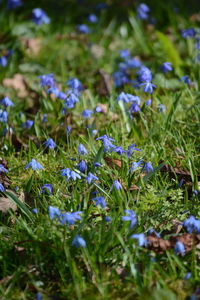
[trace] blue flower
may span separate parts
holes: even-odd
[[[192,277],[192,273],[190,272],[189,272],[184,276],[184,280],[187,280],[191,278]]]
[[[25,128],[29,129],[33,126],[34,122],[33,120],[27,120],[26,122],[22,123],[22,127]]]
[[[71,92],[70,93],[69,95],[68,93],[66,100],[65,98],[64,106],[67,110],[68,109],[74,108],[75,104],[80,101],[79,100],[79,99],[75,93]]]
[[[103,142],[104,147],[104,151],[108,151],[113,150],[116,146],[110,142],[115,140],[111,138],[106,135],[104,135],[98,138],[95,139],[98,140],[102,140]]]
[[[152,78],[152,72],[147,67],[143,66],[142,66],[138,72],[138,74],[137,72],[139,82],[151,82]]]
[[[90,14],[88,17],[88,21],[91,23],[97,23],[98,19],[96,15],[94,14]]]
[[[100,196],[98,197],[96,197],[92,199],[95,203],[95,206],[99,206],[98,205],[102,207],[103,208],[107,207],[106,206],[106,203],[104,197]]]
[[[55,82],[54,75],[52,74],[47,74],[45,75],[41,75],[39,76],[40,80],[40,86],[43,87],[49,87],[47,88],[53,87],[55,86]]]
[[[50,206],[48,207],[49,213],[50,220],[51,219],[59,218],[57,219],[59,219],[61,214],[59,209],[56,207]]]
[[[8,60],[6,56],[1,56],[0,59],[0,66],[5,67],[7,66]]]
[[[72,246],[76,246],[77,248],[82,247],[86,247],[86,241],[79,235],[78,235],[73,239],[72,244]]]
[[[5,189],[2,183],[0,183],[0,192],[5,192]]]
[[[33,159],[26,165],[25,169],[31,168],[35,171],[36,170],[44,169],[44,167],[38,162],[34,159]]]
[[[174,251],[176,255],[181,254],[183,257],[185,254],[185,247],[183,243],[179,241],[177,242],[176,242],[175,246]]]
[[[8,115],[7,111],[0,110],[0,122],[7,123],[8,119]]]
[[[82,116],[86,119],[92,118],[91,117],[93,113],[94,112],[88,109],[86,109],[82,112]]]
[[[87,165],[85,161],[86,160],[82,160],[78,163],[77,167],[79,170],[80,171],[83,173],[87,171]]]
[[[154,170],[154,169],[152,165],[150,164],[152,163],[146,162],[143,167],[147,173],[155,171]]]
[[[94,165],[95,168],[103,166],[100,164],[102,163],[97,162],[95,162]]]
[[[86,34],[90,33],[90,31],[89,27],[85,24],[80,24],[82,25],[78,25],[77,28],[78,32],[81,33]]]
[[[0,103],[6,107],[13,106],[14,106],[14,104],[8,97],[4,97],[1,101]]]
[[[66,128],[66,132],[67,136],[69,136],[71,132],[72,129],[71,126],[67,126]]]
[[[61,171],[61,175],[67,178],[66,179],[68,182],[70,179],[70,178],[74,180],[74,182],[77,178],[80,179],[81,179],[81,176],[77,173],[73,171],[69,168],[65,168],[67,169],[62,169]]]
[[[14,9],[21,6],[23,4],[21,0],[7,0],[7,5],[8,9]]]
[[[141,167],[142,163],[142,160],[141,160],[137,162],[132,162],[131,167],[129,171],[130,172],[134,171],[140,167]]]
[[[148,19],[149,15],[150,9],[146,4],[142,3],[137,7],[137,14],[138,18],[144,20],[144,19]]]
[[[172,65],[173,64],[169,62],[165,62],[161,65],[160,69],[161,67],[162,72],[166,73],[173,70]]]
[[[122,155],[124,153],[126,153],[126,149],[125,151],[121,146],[116,146],[114,147],[113,147],[112,151],[116,152],[117,154]]]
[[[136,96],[122,92],[121,92],[117,98],[116,100],[119,101],[121,100],[125,103],[134,102],[138,104],[139,106],[140,102],[140,98],[137,96]]]
[[[156,85],[155,85],[150,82],[147,82],[140,84],[140,86],[144,86],[144,90],[143,88],[144,92],[152,94],[153,93],[153,89],[156,88]]]
[[[125,210],[125,212],[127,215],[128,216],[123,216],[121,217],[122,221],[130,221],[130,229],[132,229],[137,223],[137,218],[135,212],[132,210]]]
[[[41,193],[43,194],[47,194],[52,195],[53,193],[53,186],[50,184],[44,184],[41,188]]]
[[[199,233],[200,233],[200,220],[198,220],[193,216],[191,216],[183,222],[183,225],[187,230],[190,234],[196,231]]]
[[[86,178],[87,182],[90,184],[95,180],[99,180],[99,178],[91,173],[92,172],[89,172]]]
[[[191,83],[191,81],[188,75],[184,75],[186,76],[182,76],[180,79],[180,81],[182,81],[187,84],[190,85]]]
[[[36,214],[38,213],[38,209],[37,208],[33,208],[32,211],[35,215]]]
[[[164,104],[159,104],[158,107],[158,111],[161,112],[165,112],[166,110],[166,108]]]
[[[43,123],[47,122],[47,114],[44,114],[43,117],[42,122],[45,122]]]
[[[130,158],[132,155],[134,151],[141,151],[141,149],[135,147],[137,146],[134,144],[133,144],[129,146],[127,152],[127,156]]]
[[[195,29],[193,28],[187,28],[189,29],[185,29],[181,31],[181,34],[183,38],[191,37],[191,38],[195,37],[196,33]]]
[[[126,64],[127,68],[132,69],[138,68],[141,67],[141,61],[136,57],[131,57],[133,58],[126,59]]]
[[[108,216],[105,216],[104,220],[107,222],[110,222],[111,220],[112,219]]]
[[[152,100],[150,99],[146,101],[146,106],[150,106],[152,102]]]
[[[0,174],[4,172],[7,173],[8,173],[8,171],[1,163],[0,166]]]
[[[140,110],[140,106],[135,102],[134,101],[130,107],[130,113],[138,113]]]
[[[129,57],[130,57],[130,51],[127,49],[123,49],[122,51],[121,49],[119,53],[121,58],[125,59]]]
[[[74,212],[70,213],[71,212],[62,213],[60,217],[62,218],[60,220],[63,225],[66,223],[68,223],[68,225],[74,225],[74,224],[77,220],[81,220],[81,218],[80,214],[84,213],[81,211],[76,211],[78,212]]]
[[[79,156],[80,155],[84,155],[88,154],[88,152],[84,145],[83,144],[79,144],[78,149]]]
[[[44,144],[47,148],[51,149],[54,149],[56,147],[56,143],[54,142],[52,138],[49,138],[48,140],[43,143],[43,146]]]
[[[117,71],[113,73],[114,83],[115,86],[118,87],[123,86],[125,84],[129,83],[130,79],[129,81],[128,75],[121,71]]]
[[[122,188],[122,186],[118,180],[115,180],[113,184],[112,189],[116,188],[114,189],[118,190],[121,190]]]
[[[142,233],[138,234],[134,234],[129,237],[132,239],[137,239],[138,243],[138,244],[140,247],[145,246],[147,246],[147,240],[144,234]]]
[[[45,11],[39,8],[36,8],[32,10],[32,15],[33,19],[32,17],[33,22],[37,24],[37,25],[48,24],[50,23],[50,19],[49,18],[45,12]]]
[[[83,88],[82,84],[80,80],[76,78],[71,78],[67,81],[67,85],[72,89],[79,91],[81,91]]]
[[[39,291],[36,295],[35,300],[42,300],[42,295]]]

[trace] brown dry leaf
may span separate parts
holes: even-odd
[[[129,190],[131,191],[135,190],[139,190],[140,189],[137,185],[133,184],[130,188]]]
[[[26,86],[25,80],[23,75],[21,74],[15,74],[13,78],[6,78],[3,80],[3,84],[5,87],[12,88],[17,91],[18,98],[19,97],[24,98],[28,96],[28,92]]]
[[[178,220],[175,219],[173,220],[172,221],[173,226],[172,231],[176,233],[174,234],[177,234],[181,231],[183,227],[182,222],[181,222]]]
[[[159,253],[162,253],[167,250],[171,248],[171,245],[169,240],[165,240],[161,238],[159,238],[155,235],[154,234],[149,236],[148,235],[147,239],[149,242],[148,249],[152,250]]]
[[[109,167],[113,168],[117,167],[121,168],[122,166],[122,164],[120,160],[107,157],[104,157],[104,159],[108,165]]]
[[[17,206],[16,205],[13,201],[6,197],[0,197],[0,211],[4,212],[2,213],[7,213],[9,209],[13,209],[11,210],[15,211],[17,210]],[[13,191],[10,192],[14,193]]]
[[[97,106],[101,108],[101,111],[103,114],[107,114],[108,110],[108,105],[106,104],[98,103]]]
[[[119,118],[118,114],[111,112],[109,112],[108,117],[109,115],[109,120],[113,121],[117,121]]]
[[[42,41],[40,38],[33,38],[35,39],[31,39],[23,40],[23,41],[27,49],[27,51],[26,49],[27,54],[36,56],[37,55],[38,55],[41,49]]]
[[[111,91],[112,90],[113,82],[113,81],[110,75],[103,70],[99,70],[97,74],[98,76],[99,74],[99,79],[96,83],[96,86],[97,92],[100,96],[105,97],[110,96]]]

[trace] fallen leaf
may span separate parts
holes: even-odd
[[[17,91],[18,98],[19,97],[24,98],[28,96],[28,93],[24,77],[22,74],[15,74],[13,78],[6,78],[3,80],[3,84],[5,87],[12,88]]]
[[[99,74],[99,78],[96,83],[96,88],[97,92],[100,96],[105,97],[110,96],[111,90],[112,90],[113,82],[111,76],[103,70],[99,70],[97,73],[98,76]]]
[[[32,39],[23,39],[22,42],[26,48],[26,50],[27,54],[37,56],[41,49],[42,40],[39,38],[34,38]]]
[[[108,105],[107,104],[97,103],[97,106],[101,108],[101,112],[104,114],[107,114],[108,110]]]
[[[120,160],[107,157],[104,157],[104,159],[108,165],[109,167],[114,168],[117,166],[117,167],[121,168],[122,166],[122,164]]]

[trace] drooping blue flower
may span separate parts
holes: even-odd
[[[48,140],[43,143],[43,146],[44,144],[47,148],[51,149],[55,149],[56,145],[56,144],[52,138],[49,138]]]
[[[188,75],[184,75],[186,76],[182,76],[180,79],[180,81],[182,81],[187,84],[190,85],[191,83],[191,81]]]
[[[191,278],[192,277],[192,273],[190,272],[189,272],[184,276],[184,280],[187,280]]]
[[[152,78],[152,73],[150,69],[144,66],[142,66],[138,72],[138,74],[137,72],[139,82],[151,82]]]
[[[80,80],[76,78],[71,78],[67,81],[67,85],[73,90],[81,91],[83,88],[83,86]]]
[[[67,136],[69,136],[71,132],[72,129],[71,126],[67,126],[66,128],[66,132]]]
[[[59,219],[61,214],[60,210],[56,207],[50,206],[48,207],[49,213],[50,220],[51,218],[52,220],[56,218]]]
[[[65,99],[64,106],[67,110],[68,109],[74,108],[75,104],[80,101],[79,100],[79,99],[75,93],[71,92],[67,95],[67,98]]]
[[[124,153],[126,153],[126,149],[125,151],[121,146],[116,146],[112,148],[112,151],[116,152],[117,154],[122,155]]]
[[[41,193],[43,194],[47,194],[52,195],[53,193],[53,186],[50,184],[44,184],[41,188]]]
[[[88,154],[88,152],[84,145],[83,144],[79,144],[78,149],[79,156],[80,155],[84,155]]]
[[[94,14],[90,14],[88,17],[88,21],[91,23],[97,23],[98,19],[96,15]]]
[[[25,128],[29,129],[33,126],[34,122],[33,120],[27,120],[26,122],[22,123],[22,127]]]
[[[49,115],[45,114],[43,116],[42,122],[46,123],[47,121],[47,116]]]
[[[134,102],[138,104],[139,106],[140,102],[140,98],[137,96],[132,95],[127,93],[121,92],[117,98],[116,100],[119,101],[121,100],[125,103]]]
[[[126,59],[126,67],[129,69],[133,69],[141,67],[141,62],[137,57],[134,57]]]
[[[138,234],[134,234],[129,237],[132,239],[136,239],[138,242],[138,244],[140,247],[145,246],[146,248],[147,244],[147,240],[144,234],[145,233],[142,233]]]
[[[84,34],[89,34],[90,32],[90,28],[85,24],[80,24],[82,25],[78,25],[77,28],[78,32]]]
[[[139,19],[144,20],[149,18],[149,15],[150,9],[146,4],[142,3],[137,7],[137,15]]]
[[[33,208],[32,211],[35,215],[36,214],[38,213],[38,209],[37,208]]]
[[[38,162],[34,159],[33,159],[26,165],[25,169],[32,168],[32,170],[35,170],[33,171],[43,169],[45,168]]]
[[[130,172],[134,171],[140,167],[141,167],[142,163],[142,160],[141,160],[137,162],[132,162],[131,165],[131,167],[129,171]]]
[[[183,243],[179,241],[177,242],[176,242],[175,246],[174,251],[176,255],[181,254],[183,257],[185,254],[185,247]]]
[[[97,162],[95,162],[94,165],[95,168],[100,167],[102,167],[101,163]]]
[[[106,203],[104,197],[100,196],[96,197],[92,199],[95,203],[95,206],[99,206],[98,205],[102,207],[103,208],[107,207],[106,206]]]
[[[5,192],[5,188],[1,182],[0,185],[0,192]]]
[[[7,111],[0,110],[0,122],[5,123],[7,123],[8,119],[8,115]]]
[[[130,109],[130,113],[138,113],[140,110],[140,106],[135,102],[134,101],[131,105],[129,111]]]
[[[80,214],[84,213],[81,211],[76,211],[78,212],[74,212],[70,213],[71,212],[62,213],[60,217],[61,217],[60,222],[61,220],[61,224],[65,225],[63,224],[68,223],[68,225],[74,225],[75,222],[79,220],[81,220],[81,218]]]
[[[191,216],[183,222],[183,225],[187,230],[190,234],[194,232],[200,233],[200,220],[198,220],[193,216]]]
[[[162,72],[166,73],[173,70],[172,65],[172,63],[170,62],[165,62],[161,65],[160,70],[161,68]]]
[[[98,180],[99,180],[99,178],[90,172],[89,172],[86,178],[87,181],[90,185],[93,181]]]
[[[123,216],[121,217],[122,221],[129,221],[130,223],[130,229],[132,229],[137,223],[137,218],[135,212],[132,210],[125,210],[125,212],[127,215],[128,216]]]
[[[104,220],[107,222],[110,222],[111,220],[112,219],[108,216],[105,216]]]
[[[83,173],[87,171],[87,165],[85,161],[86,160],[82,160],[78,163],[77,167],[79,170],[80,171]]]
[[[82,247],[86,247],[86,241],[79,235],[78,235],[73,239],[72,244],[72,246],[76,246],[77,248]]]
[[[159,238],[161,238],[160,234],[152,228],[150,228],[147,233],[148,235],[152,235],[152,234]]]
[[[121,49],[119,53],[121,58],[125,59],[129,57],[130,57],[130,51],[127,49],[123,49],[122,51]]]
[[[133,144],[129,146],[127,152],[127,156],[130,158],[132,155],[134,151],[141,151],[141,149],[135,147],[137,146],[134,144]]]
[[[145,169],[146,173],[153,172],[154,170],[153,166],[150,164],[152,163],[146,162],[143,167]]]
[[[95,112],[98,113],[102,112],[102,108],[99,106],[98,106],[95,108]]]
[[[99,130],[93,129],[92,131],[92,135],[93,137],[97,135],[98,131]]]
[[[78,178],[79,179],[81,179],[81,176],[77,173],[75,171],[71,171],[70,174],[70,179],[71,177],[74,181]]]
[[[122,189],[122,187],[121,183],[117,180],[115,180],[112,186],[112,189],[118,190],[117,191]]]
[[[10,9],[14,9],[21,6],[23,4],[21,0],[7,0],[7,8]]]
[[[82,116],[86,119],[92,118],[91,117],[93,113],[93,111],[88,109],[85,109],[84,111],[83,109]]]
[[[40,25],[44,24],[48,24],[50,23],[50,19],[49,18],[45,12],[45,11],[40,8],[36,8],[32,10],[32,21],[38,25],[40,26]]]
[[[4,97],[1,101],[0,103],[4,106],[6,107],[13,106],[14,106],[14,104],[8,97]]]
[[[124,85],[125,84],[129,83],[130,80],[127,74],[121,71],[117,71],[113,73],[113,75],[114,83],[115,87],[119,87]]]
[[[152,102],[151,98],[150,100],[149,98],[146,102],[146,106],[150,106]]]
[[[7,66],[8,62],[8,60],[6,56],[1,56],[0,59],[0,66],[5,67]]]
[[[8,170],[2,165],[4,164],[0,164],[0,174],[4,172],[7,173],[8,173]]]
[[[52,88],[50,87],[55,87],[55,83],[54,74],[47,74],[45,75],[41,75],[39,76],[40,80],[40,86],[43,87]]]
[[[195,37],[196,33],[195,29],[193,28],[187,28],[189,29],[185,29],[181,31],[181,34],[183,38],[186,38],[191,37],[191,38]]]
[[[166,110],[166,108],[164,104],[159,104],[158,107],[158,111],[161,112],[165,112]]]
[[[104,135],[100,137],[95,140],[102,140],[104,146],[104,150],[105,152],[107,151],[111,151],[115,148],[117,147],[113,144],[111,143],[113,142],[110,142],[115,140],[111,138],[106,135]]]
[[[39,291],[36,295],[35,300],[42,300],[42,295]]]
[[[68,182],[71,178],[72,179],[75,181],[77,179],[81,179],[81,176],[77,173],[76,172],[71,170],[70,168],[65,168],[67,169],[62,169],[61,171],[61,175],[67,178],[66,179]]]
[[[153,93],[153,89],[156,88],[156,84],[155,86],[154,84],[150,82],[146,82],[141,84],[140,85],[140,86],[144,86],[143,91],[144,89],[144,92],[151,94]]]

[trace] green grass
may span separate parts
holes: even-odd
[[[0,36],[0,51],[13,48],[14,52],[9,59],[8,66],[0,69],[0,97],[9,96],[16,106],[8,108],[8,124],[0,123],[1,144],[0,159],[8,164],[9,188],[0,196],[5,196],[17,205],[18,210],[0,214],[0,298],[5,300],[24,299],[33,299],[39,291],[44,299],[156,299],[161,300],[186,299],[196,292],[200,282],[199,249],[195,247],[183,257],[174,253],[174,249],[158,253],[137,245],[136,241],[129,237],[135,233],[146,233],[152,227],[165,238],[175,235],[174,220],[183,221],[190,215],[200,218],[200,209],[199,195],[195,196],[191,191],[198,190],[198,176],[200,172],[199,147],[200,143],[199,132],[200,125],[199,63],[194,62],[194,40],[184,40],[180,34],[180,29],[198,26],[198,22],[190,21],[166,8],[168,24],[163,26],[149,26],[145,23],[137,20],[134,9],[130,9],[127,20],[118,24],[115,15],[108,20],[105,12],[101,15],[99,24],[91,25],[93,32],[85,37],[76,32],[73,20],[58,23],[55,28],[50,24],[39,28],[29,20],[30,13],[27,7],[18,15],[14,12],[1,12],[0,21],[2,32]],[[132,55],[140,58],[143,64],[152,70],[153,82],[158,86],[152,96],[153,103],[150,108],[144,104],[151,96],[129,85],[116,89],[113,84],[109,94],[102,96],[99,90],[102,80],[99,70],[103,70],[111,77],[120,60],[118,51],[128,48]],[[49,96],[40,86],[38,75],[53,73],[62,91],[67,91],[66,81],[73,76],[79,78],[85,87],[76,106],[62,115],[62,101]],[[89,186],[85,179],[87,174],[82,174],[82,179],[75,181],[68,181],[59,173],[62,168],[77,170],[77,165],[80,160],[77,149],[81,142],[89,152],[84,157],[90,171],[100,179]],[[134,142],[141,151],[134,151],[132,158],[112,152],[104,153],[101,142],[95,139],[105,134],[115,139],[115,144],[126,149]],[[83,211],[82,219],[73,226],[63,225],[57,220],[49,218],[48,209],[49,205],[57,207],[63,212]],[[130,105],[115,101],[121,91],[139,96],[141,100],[141,111],[132,119],[128,111]],[[4,78],[12,78],[16,74],[21,74],[25,81],[25,97],[19,96],[19,90],[10,87],[5,87]],[[162,165],[169,165],[186,171],[190,177],[180,188],[178,176],[173,177],[168,173],[161,172]],[[154,172],[146,174],[141,168],[129,173],[132,162],[141,159],[154,165]],[[138,219],[137,225],[131,230],[128,222],[122,222],[121,217],[125,215],[124,209],[134,209]],[[80,115],[85,108],[93,110],[100,103],[106,105],[107,112],[95,114],[87,121]],[[106,210],[95,206],[92,200],[95,191],[104,196],[107,204]],[[38,53],[34,54],[27,50],[27,40],[38,38],[41,44]],[[86,248],[72,247],[72,241],[78,233],[86,240]],[[24,167],[34,158],[42,164],[44,170],[33,171]],[[171,61],[175,70],[163,75],[158,67],[165,61]],[[55,150],[44,149],[43,142],[50,137],[58,144]],[[41,194],[41,187],[48,182],[53,185],[53,195]],[[193,83],[190,87],[178,80],[186,73]],[[34,120],[34,126],[30,129],[23,129],[21,124],[28,119]],[[114,180],[119,180],[124,188],[119,191],[111,190]],[[106,157],[117,160],[121,167],[108,164]],[[159,112],[158,107],[160,103],[166,106],[166,112]],[[66,126],[73,127],[70,136],[66,136]],[[183,279],[188,272],[192,273],[190,280]],[[102,167],[94,168],[94,162],[100,162]],[[105,216],[111,216],[111,222],[105,222]],[[44,114],[48,114],[46,123],[42,122]],[[97,136],[92,135],[93,128],[98,130]],[[2,135],[5,126],[8,130],[6,136]],[[39,209],[37,214],[32,213],[33,208]],[[0,175],[3,184],[6,177]],[[135,72],[130,76],[135,80]],[[22,203],[22,194],[26,199]],[[181,234],[186,231],[182,227]]]

